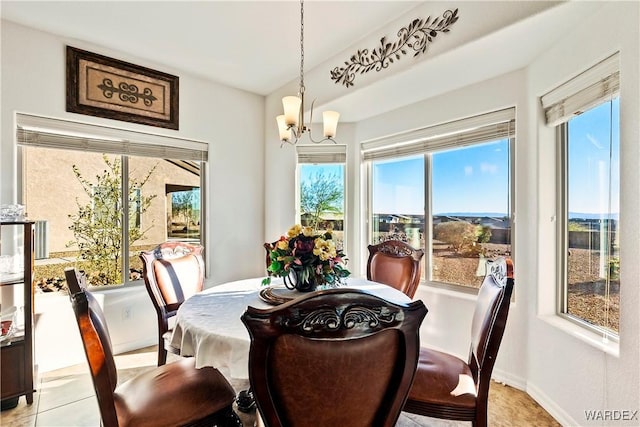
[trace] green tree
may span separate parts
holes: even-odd
[[[307,214],[311,216],[311,227],[317,229],[323,213],[331,212],[334,213],[342,213],[342,207],[344,194],[342,181],[336,172],[328,175],[321,171],[314,174],[311,179],[302,183],[301,188],[300,208],[301,214]]]
[[[190,223],[195,222],[194,219],[193,205],[194,197],[194,190],[190,190],[188,191],[181,191],[173,193],[172,198],[172,214],[174,217],[178,217],[182,216],[188,228]]]
[[[104,155],[102,156],[107,168],[95,176],[95,181],[91,181],[84,177],[76,164],[72,165],[74,174],[81,184],[84,191],[89,197],[89,202],[82,205],[76,196],[77,213],[68,215],[72,222],[69,228],[73,233],[75,241],[68,242],[66,246],[77,246],[82,260],[86,261],[88,278],[92,285],[118,284],[122,281],[121,270],[123,241],[122,224],[124,213],[122,202],[121,162],[119,158],[112,160]],[[148,181],[157,166],[155,166],[141,179],[130,178],[128,189],[129,225],[128,243],[130,247],[134,242],[143,238],[153,224],[143,231],[139,225],[139,216],[147,210],[156,195],[143,196],[141,189]]]

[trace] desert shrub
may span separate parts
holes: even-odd
[[[456,253],[467,254],[470,252],[475,252],[474,248],[477,246],[477,226],[467,222],[461,221],[451,221],[438,224],[434,227],[434,238],[451,245]]]

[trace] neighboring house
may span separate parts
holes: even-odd
[[[322,212],[320,216],[318,228],[323,229],[332,229],[338,231],[343,230],[344,224],[344,213]],[[312,224],[314,219],[314,215],[310,213],[305,213],[301,215],[301,224],[304,225]]]
[[[67,216],[78,212],[76,198],[81,205],[91,202],[73,172],[73,165],[77,165],[82,175],[91,182],[93,176],[106,168],[101,154],[35,148],[24,151],[24,172],[26,177],[25,202],[29,218],[38,221],[48,221],[48,247],[50,253],[71,251],[76,248],[66,246],[75,239],[69,227],[72,221]],[[149,228],[144,238],[135,245],[149,245],[167,240],[170,235],[169,231],[182,230],[185,226],[183,218],[172,219],[171,196],[173,191],[200,187],[200,177],[193,171],[162,159],[144,158],[136,158],[134,164],[130,164],[130,175],[141,178],[155,167],[148,181],[142,189],[144,195],[156,195],[149,208],[139,219],[132,220],[144,229]],[[199,224],[189,224],[193,227]]]

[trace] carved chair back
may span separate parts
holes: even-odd
[[[479,290],[471,326],[471,340],[468,364],[478,389],[478,400],[487,399],[491,376],[495,362],[500,346],[506,325],[514,283],[513,268],[513,261],[508,258],[501,258],[494,261],[487,261],[487,274]]]
[[[241,318],[252,336],[249,363],[250,384],[264,422],[269,427],[323,425],[350,426],[393,426],[397,421],[413,379],[419,350],[419,328],[427,310],[421,300],[405,304],[395,304],[362,290],[339,288],[315,292],[271,309],[248,308]]]
[[[421,261],[425,252],[421,249],[416,249],[404,242],[396,240],[389,240],[375,245],[368,245],[369,256],[367,264],[367,279],[389,285],[403,292],[413,299],[421,278]]]
[[[275,249],[275,245],[277,244],[277,241],[271,243],[267,242],[263,244],[263,246],[266,252],[266,257],[265,262],[267,271],[267,275],[271,276],[271,272],[268,269],[271,264],[271,257],[270,255],[272,250]]]
[[[168,344],[169,319],[174,316],[184,300],[203,289],[205,272],[202,246],[179,242],[167,242],[159,245],[151,251],[142,251],[139,256],[143,264],[143,276],[146,288],[157,314],[158,332],[158,366],[166,362],[167,349],[173,352],[178,352]]]

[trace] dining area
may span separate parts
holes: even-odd
[[[72,228],[75,223],[89,225],[93,235],[118,230],[121,244],[106,245],[110,276],[91,278],[86,292],[93,293],[105,314],[118,381],[124,383],[135,374],[180,362],[199,379],[219,386],[220,410],[230,407],[246,426],[254,423],[261,399],[237,405],[252,394],[250,361],[252,336],[241,318],[248,307],[274,311],[295,301],[271,304],[260,297],[261,290],[277,298],[300,292],[299,300],[326,290],[304,292],[287,289],[289,279],[269,273],[262,244],[273,244],[290,225],[310,218],[302,196],[314,177],[307,169],[334,171],[344,194],[337,210],[321,210],[321,217],[341,230],[350,273],[338,290],[363,279],[387,285],[386,276],[368,276],[368,247],[389,236],[423,250],[421,280],[409,301],[421,301],[428,311],[419,327],[419,348],[413,380],[396,426],[458,426],[472,423],[412,414],[433,410],[432,394],[458,405],[446,415],[468,415],[487,396],[488,425],[543,425],[638,424],[640,335],[638,311],[640,266],[632,261],[640,254],[638,155],[638,2],[460,2],[451,29],[417,57],[401,54],[389,67],[356,75],[350,88],[331,80],[331,71],[363,52],[395,44],[400,30],[442,16],[446,8],[434,2],[305,2],[307,68],[303,71],[308,90],[299,121],[284,120],[292,134],[308,128],[305,138],[285,144],[276,120],[283,112],[283,98],[296,94],[301,50],[297,2],[197,2],[141,3],[5,1],[2,10],[2,155],[0,203],[26,206],[27,217],[40,225],[35,253],[33,361],[23,358],[28,369],[35,370],[33,404],[7,394],[9,375],[2,374],[3,399],[19,399],[18,407],[2,411],[0,424],[32,426],[98,426],[100,407],[67,290],[39,293],[40,279],[54,288],[64,283],[63,265],[72,264],[93,277],[101,272],[88,268]],[[77,112],[78,76],[68,48],[132,65],[137,72],[160,72],[176,78],[169,81],[171,128],[114,113],[110,117],[89,107]],[[203,280],[170,304],[164,330],[143,280],[138,254],[166,241],[183,238],[204,247]],[[474,363],[492,348],[478,335],[480,290],[490,272],[485,261],[511,257],[517,274],[504,332],[487,387],[474,380]],[[236,339],[186,323],[190,302],[237,282],[254,279],[243,306],[232,314]],[[2,288],[2,311],[23,306],[30,298],[14,285]],[[340,112],[339,124],[324,144],[313,144],[306,136],[322,137],[324,110]],[[450,368],[442,387],[432,385],[430,367],[447,363]],[[15,256],[14,242],[2,229],[2,255]],[[118,166],[117,178],[99,179],[109,164]],[[2,366],[16,372],[19,366],[9,362],[3,347]],[[113,226],[95,225],[121,211]],[[467,246],[456,243],[469,235],[476,240]],[[621,421],[603,418],[615,414],[632,417]],[[269,85],[262,80],[277,72],[281,75]],[[106,180],[119,190],[107,192]]]
[[[420,340],[420,328],[428,318],[428,304],[414,297],[419,281],[423,251],[401,241],[391,240],[370,246],[366,277],[353,276],[346,268],[345,255],[332,243],[331,232],[319,232],[296,225],[276,242],[266,244],[266,276],[215,284],[205,277],[202,245],[170,241],[139,254],[144,266],[144,283],[158,316],[157,367],[121,383],[113,375],[113,362],[107,325],[99,305],[86,286],[82,273],[72,268],[65,270],[71,299],[99,404],[103,425],[242,425],[241,417],[253,416],[255,425],[278,426],[394,426],[411,414],[445,420],[469,421],[478,426],[488,425],[487,405],[491,373],[505,327],[514,284],[512,261],[505,257],[488,262],[471,327],[470,354],[468,362],[431,348]],[[230,381],[247,387],[235,391]]]

